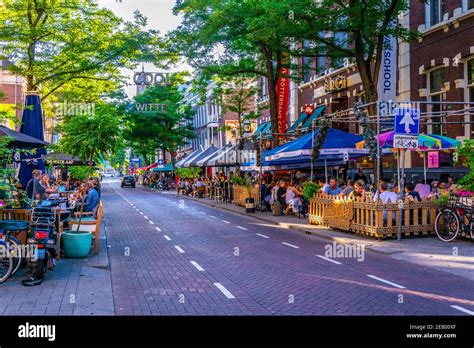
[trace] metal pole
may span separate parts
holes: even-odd
[[[427,171],[426,156],[426,152],[423,152],[423,157],[424,173],[424,183],[426,186],[427,180]]]
[[[311,181],[315,180],[314,179],[314,164],[313,157],[311,154]],[[312,127],[311,131],[312,137],[312,152],[314,148],[314,118],[312,121]]]
[[[327,160],[325,157],[325,176],[326,182],[328,185],[328,177],[327,164]]]
[[[260,211],[263,211],[262,192],[261,193],[262,181],[263,172],[262,167],[263,167],[262,162],[262,140],[260,136],[259,142],[259,146],[260,152],[259,150],[260,162],[259,170],[260,172],[259,188],[260,196]]]
[[[404,207],[404,190],[405,162],[405,156],[406,150],[402,148],[402,168],[401,179],[399,195],[399,207],[398,228],[398,241],[402,240],[401,239],[402,229],[402,222]]]
[[[380,187],[381,175],[381,157],[380,138],[381,129],[380,118],[380,111],[378,107],[377,109],[377,176],[376,187],[378,188]]]
[[[397,149],[397,185],[400,192],[400,174],[401,162],[400,158],[401,154],[400,149]]]

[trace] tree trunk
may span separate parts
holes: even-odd
[[[269,104],[270,117],[272,129],[272,134],[277,134],[279,130],[278,129],[278,117],[277,104],[278,104],[276,88],[277,88],[277,80],[276,75],[280,72],[274,71],[273,62],[273,55],[271,50],[266,48],[267,47],[262,47],[266,59],[265,63],[266,67],[266,77],[268,86]],[[273,146],[278,146],[280,140],[276,137],[273,141]]]

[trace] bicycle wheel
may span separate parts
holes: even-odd
[[[20,248],[18,242],[13,239],[9,239],[8,241],[10,248],[10,253],[13,263],[13,267],[10,276],[14,275],[17,272],[21,265],[22,257]]]
[[[453,210],[449,209],[444,209],[436,216],[435,223],[435,231],[439,239],[445,242],[450,242],[456,238],[460,230],[460,221],[458,216]]]
[[[1,241],[0,242],[0,284],[6,281],[9,277],[13,268],[13,262],[12,258],[9,257],[7,249],[8,248],[7,244]]]

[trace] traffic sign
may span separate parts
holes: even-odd
[[[418,139],[420,124],[420,109],[411,108],[405,107],[401,107],[395,110],[395,128],[394,141],[393,148],[399,148],[410,149],[417,148],[418,144]]]
[[[163,165],[164,163],[163,159],[159,159],[158,161],[158,165]]]

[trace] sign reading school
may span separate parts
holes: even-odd
[[[394,141],[393,148],[413,149],[418,147],[418,139],[420,123],[420,109],[408,108],[401,107],[395,110],[395,128]]]

